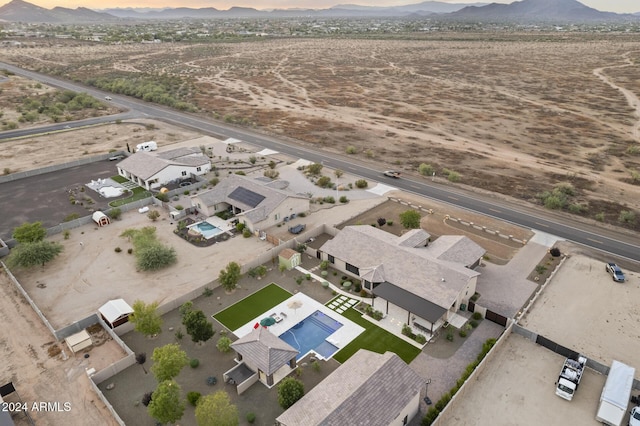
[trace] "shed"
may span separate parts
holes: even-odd
[[[301,254],[293,249],[288,248],[283,250],[279,254],[279,265],[285,266],[287,270],[290,270],[301,264]]]
[[[107,215],[100,211],[97,211],[93,213],[92,218],[95,223],[100,227],[111,224],[110,223],[110,219]]]
[[[92,341],[90,335],[86,330],[82,330],[81,332],[77,333],[66,338],[65,341],[71,351],[75,353],[92,345]]]
[[[130,313],[133,313],[133,309],[122,299],[115,299],[109,301],[99,308],[99,313],[107,324],[112,328],[114,328],[124,323],[128,322]]]

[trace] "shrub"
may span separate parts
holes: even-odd
[[[330,204],[335,204],[335,200],[333,196],[327,196],[323,198],[323,201]]]
[[[117,247],[113,250],[117,253],[119,253],[123,250],[119,247]]]
[[[133,253],[133,249],[131,248],[130,247],[127,251],[128,254],[132,254]]]
[[[121,218],[122,212],[120,208],[111,208],[107,213],[108,216],[112,219],[117,220]]]
[[[331,263],[327,260],[323,260],[320,264],[320,269],[323,270],[327,270],[330,264]]]
[[[211,288],[207,287],[205,287],[203,291],[203,296],[208,297],[212,296],[213,292],[213,290]]]
[[[547,269],[547,267],[543,265],[537,265],[535,268],[536,273],[539,274],[543,274]]]
[[[434,407],[430,407],[425,416],[422,420],[421,422],[421,426],[430,426],[435,420],[438,416],[440,412],[441,411]]]
[[[388,220],[390,221],[387,221],[387,226],[392,226],[394,222],[392,220]]]
[[[446,339],[451,342],[454,340],[454,335],[452,331],[448,331],[446,335]]]
[[[210,178],[209,182],[212,186],[216,186],[219,182],[219,178],[215,177],[211,179]]]
[[[245,228],[242,233],[242,234],[244,238],[248,238],[252,236],[253,235],[251,231],[247,228]]]
[[[237,223],[236,225],[236,229],[238,232],[242,232],[245,228],[247,226],[243,223]]]
[[[185,190],[183,193],[183,195],[187,196],[191,193],[190,192],[189,190]]]
[[[357,152],[357,151],[356,147],[349,145],[346,149],[346,153],[349,154],[356,154]]]
[[[271,179],[275,179],[279,177],[279,171],[271,169],[270,169],[263,171],[263,175]]]
[[[636,216],[634,212],[626,210],[622,210],[619,215],[618,220],[620,223],[625,224],[634,224],[636,220]]]
[[[184,336],[184,335],[181,330],[182,329],[178,329],[175,333],[175,336],[177,340],[181,340]]]
[[[163,202],[167,202],[169,201],[169,197],[168,194],[164,193],[160,193],[155,195],[155,198]]]
[[[191,391],[187,393],[187,399],[191,405],[195,407],[201,397],[201,393],[195,391]]]
[[[319,163],[314,163],[310,165],[309,165],[307,171],[308,169],[308,173],[312,175],[320,175],[323,168],[323,165]]]
[[[558,257],[562,254],[559,248],[555,247],[552,248],[551,248],[549,252],[552,257]]]
[[[65,240],[68,240],[70,236],[70,232],[69,230],[65,230],[63,233],[63,236]]]
[[[197,368],[199,365],[199,360],[196,358],[194,358],[190,360],[189,364],[191,368]]]
[[[148,392],[144,394],[141,401],[144,406],[147,407],[150,403],[152,399],[153,393],[154,392]]]
[[[433,167],[430,165],[423,163],[421,163],[418,167],[418,171],[421,175],[426,176],[432,176],[434,171]]]
[[[384,218],[378,218],[377,221],[378,225],[381,227],[385,225],[386,223],[386,219]]]
[[[160,217],[160,212],[156,210],[152,210],[148,212],[147,216],[150,220],[155,221]]]
[[[63,219],[63,222],[68,222],[79,218],[80,217],[78,213],[72,213],[68,215]]]
[[[348,203],[349,201],[347,197],[345,196],[341,196],[339,199],[340,203]]]
[[[460,329],[458,335],[459,333],[459,336],[463,338],[467,336],[467,334],[466,330],[462,329]]]
[[[179,204],[175,206],[175,209],[179,211],[184,210],[184,207],[181,205]]]
[[[247,422],[251,424],[255,422],[256,418],[256,415],[252,412],[250,412],[246,414],[246,418]]]
[[[302,285],[301,284],[303,280],[303,277],[301,276],[297,276],[295,279],[295,280],[298,285]]]
[[[415,341],[420,344],[425,344],[427,340],[425,336],[421,334],[417,334],[415,337]]]
[[[472,316],[473,319],[476,320],[481,320],[482,318],[482,314],[478,312],[474,312]]]
[[[321,368],[320,363],[316,360],[311,363],[311,365],[313,370],[317,372],[320,372]]]
[[[219,338],[217,343],[216,346],[219,351],[225,353],[229,352],[231,348],[230,346],[232,342],[231,339],[226,336],[223,336]]]
[[[208,386],[212,386],[216,384],[217,382],[217,378],[214,376],[209,376],[207,379],[207,384]]]
[[[368,182],[364,179],[358,179],[360,180],[356,180],[355,185],[358,188],[362,189],[367,187],[368,186]]]
[[[322,176],[317,180],[316,185],[321,187],[324,188],[328,187],[331,183],[331,181],[330,177],[326,176]]]
[[[476,328],[479,324],[476,320],[472,320],[468,323],[470,324],[472,328]]]

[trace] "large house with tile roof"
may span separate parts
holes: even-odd
[[[137,152],[117,164],[118,174],[148,190],[158,189],[167,184],[187,179],[194,175],[202,175],[208,173],[211,169],[210,159],[198,148],[192,147],[186,147],[162,152]]]
[[[362,288],[376,297],[372,301],[374,308],[388,315],[391,304],[403,312],[401,320],[406,324],[414,326],[422,332],[432,335],[440,326],[449,321],[456,313],[475,294],[478,272],[472,269],[479,265],[485,250],[465,236],[444,236],[431,243],[429,234],[420,229],[411,230],[399,237],[375,227],[367,225],[346,227],[320,248],[322,259],[330,262],[334,268],[362,281]]]
[[[285,222],[299,214],[308,212],[310,203],[308,197],[293,194],[279,188],[282,182],[276,181],[266,183],[237,175],[231,175],[218,183],[215,187],[210,190],[202,192],[192,197],[192,205],[201,213],[207,216],[211,216],[223,211],[229,211],[235,215],[239,221],[252,231],[264,230],[272,226]]]
[[[407,425],[419,411],[420,395],[426,384],[424,380],[395,353],[389,352],[381,354],[361,349],[276,419],[276,423],[281,426],[352,425]]]

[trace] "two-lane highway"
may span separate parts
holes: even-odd
[[[44,83],[70,90],[83,91],[100,98],[111,96],[113,103],[131,110],[130,116],[154,118],[195,129],[199,131],[224,137],[231,137],[293,156],[320,163],[328,167],[343,170],[348,173],[379,182],[422,196],[437,200],[526,227],[539,230],[586,246],[612,253],[630,260],[640,262],[640,246],[631,238],[610,238],[600,229],[579,222],[567,223],[571,220],[551,220],[523,207],[516,207],[502,201],[467,193],[427,181],[388,178],[382,175],[382,169],[376,169],[350,161],[348,157],[323,152],[283,142],[271,137],[259,134],[246,129],[235,128],[227,125],[130,98],[110,94],[48,76],[0,63],[0,67]],[[114,117],[104,117],[103,121],[111,121]]]

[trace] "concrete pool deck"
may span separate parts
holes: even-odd
[[[241,327],[233,331],[233,334],[240,338],[251,332],[256,324],[262,319],[276,314],[282,320],[268,327],[270,332],[279,336],[316,311],[319,311],[344,325],[338,329],[338,330],[326,338],[325,340],[340,349],[344,347],[362,333],[365,329],[320,303],[311,298],[303,293],[296,293],[291,297],[272,308]],[[300,305],[298,309],[293,309],[287,306],[293,301],[297,301]]]

